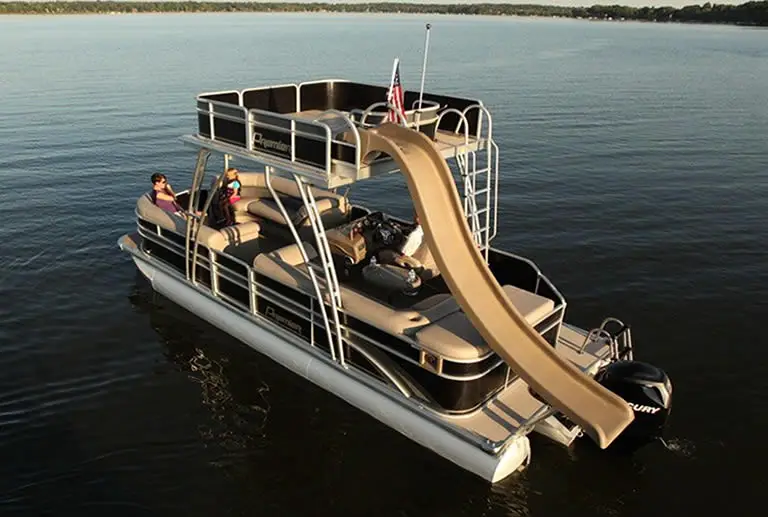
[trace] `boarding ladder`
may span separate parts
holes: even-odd
[[[482,105],[478,104],[467,107],[462,111],[451,109],[443,111],[439,117],[452,113],[459,117],[454,133],[463,134],[466,146],[457,148],[456,159],[463,188],[462,193],[463,209],[475,242],[487,262],[491,239],[495,237],[497,229],[498,186],[498,147],[492,139],[492,120],[489,111]],[[478,127],[474,137],[485,144],[477,151],[468,151],[469,129],[467,114],[473,110],[478,110]]]

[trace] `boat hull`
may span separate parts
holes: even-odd
[[[355,378],[350,370],[315,353],[297,338],[268,321],[233,308],[193,285],[138,248],[127,234],[119,240],[120,248],[131,255],[138,268],[156,291],[215,326],[295,373],[339,397],[414,441],[463,468],[492,483],[498,482],[530,462],[530,445],[527,437],[522,435],[509,440],[501,451],[494,453],[485,449],[462,434],[461,430],[441,421],[426,409],[409,399],[399,401],[385,392]]]

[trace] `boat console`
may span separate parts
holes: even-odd
[[[388,264],[376,259],[381,251],[389,249],[399,249],[410,229],[408,225],[395,221],[379,210],[353,220],[346,224],[325,232],[330,248],[336,259],[337,266],[344,271],[344,277],[361,276],[364,284],[387,295],[398,292],[410,296],[416,295],[423,282],[415,272],[395,264]]]
[[[346,224],[327,231],[326,235],[333,253],[343,258],[344,263],[349,266],[356,265],[373,256],[383,249],[389,249],[399,246],[403,241],[407,226],[393,220],[379,210],[353,220]]]

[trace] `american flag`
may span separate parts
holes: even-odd
[[[403,118],[405,117],[404,94],[400,79],[399,62],[398,58],[395,63],[393,78],[387,97],[387,102],[390,104],[402,114]],[[390,108],[388,114],[387,121],[398,123],[400,119],[397,115],[394,110]]]

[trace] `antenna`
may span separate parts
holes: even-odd
[[[417,128],[419,123],[422,110],[423,94],[427,61],[431,24],[427,23],[426,25],[425,46],[424,50],[422,70],[421,81],[418,105],[418,110],[416,113],[416,120]]]

